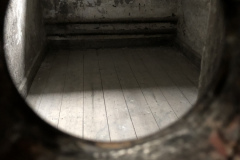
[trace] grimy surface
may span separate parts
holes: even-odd
[[[120,141],[139,138],[153,133],[171,124],[186,113],[196,101],[197,97],[197,88],[199,72],[177,49],[165,47],[157,48],[137,48],[85,50],[69,50],[51,51],[42,64],[34,80],[27,98],[32,107],[41,117],[54,126],[61,130],[76,136],[88,139],[102,141]]]

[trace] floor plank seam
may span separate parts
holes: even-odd
[[[69,55],[68,53],[67,60],[67,68],[65,73],[64,84],[63,92],[64,93],[66,85],[66,81],[69,67]],[[62,93],[61,100],[59,115],[57,126],[58,129],[59,127],[60,116],[61,114],[62,105],[63,101],[62,103],[63,99],[63,95]]]
[[[166,97],[162,91],[159,87],[158,83],[156,83],[156,81],[151,72],[150,72],[148,67],[146,66],[145,61],[144,62],[142,56],[141,59],[142,63],[148,71],[155,83],[157,84],[158,88],[164,97],[166,101],[172,110],[178,120],[179,118],[179,117],[176,113],[172,106],[170,104]]]
[[[51,73],[53,68],[53,66],[51,63],[51,67],[49,72],[48,77],[46,81],[45,86],[42,92],[40,100],[39,105],[36,110],[37,113],[39,113],[39,110],[42,102],[43,94],[47,86],[48,81],[49,83]],[[54,57],[55,57],[55,56],[54,55]]]
[[[135,79],[138,85],[138,86],[140,89],[146,102],[149,109],[150,110],[153,117],[158,127],[159,130],[160,128],[160,127],[153,113],[151,108],[150,107],[148,102],[142,90],[142,89],[141,85],[140,85],[138,80],[137,80],[136,76],[133,71],[132,67],[129,62],[127,58],[126,57],[125,53],[124,52],[124,57],[126,61],[127,61],[133,76]]]
[[[158,64],[159,64],[159,66],[163,71],[169,78],[169,80],[170,78],[177,89],[178,87],[178,89],[184,97],[189,103],[192,107],[192,103],[190,101],[183,92],[181,88],[179,88],[179,84],[178,86],[176,82],[169,74],[169,73],[165,71],[167,69],[165,67],[160,64],[162,63],[158,63],[156,62],[156,58],[158,58],[158,56],[154,56],[157,57],[153,60]]]
[[[194,65],[190,62],[189,62],[189,60],[180,53],[177,55],[183,58],[181,59],[186,59],[184,60],[190,63],[187,63],[197,72],[199,72],[195,65]],[[198,84],[194,84],[196,83],[192,81],[184,71],[183,74],[195,87],[198,87]],[[184,70],[180,62],[178,60],[177,62],[181,68],[183,70]],[[174,58],[173,56],[172,58]]]
[[[85,127],[84,122],[84,115],[85,117],[84,113],[85,103],[85,97],[84,99],[85,95],[85,91],[84,93],[85,89],[84,87],[85,87],[84,83],[85,85],[84,77],[85,69],[84,65],[85,59],[85,54],[83,53],[82,52],[83,56],[82,54],[83,58],[82,64],[83,62],[82,66],[83,64],[83,78],[82,76],[83,82],[83,88],[82,86],[83,90],[83,106],[82,121],[82,138],[84,138],[84,125]]]
[[[130,111],[129,112],[129,107],[126,100],[125,93],[124,95],[122,84],[121,84],[119,76],[117,71],[116,68],[115,60],[113,60],[114,64],[114,68],[119,82],[119,84],[121,88],[122,93],[126,104],[129,116],[131,120],[135,135],[136,135],[136,139],[139,139],[137,134],[136,131],[135,126],[134,126]],[[112,60],[112,55],[111,58]]]
[[[104,92],[102,78],[102,74],[100,70],[99,57],[98,50],[96,49],[95,51],[97,55],[98,61],[98,65],[101,82],[101,85],[103,93],[104,107],[105,105],[106,118],[108,126],[108,130],[110,141],[111,143],[112,140],[110,131],[109,126],[108,113],[106,107],[105,93]]]
[[[198,85],[194,83],[196,82],[193,82],[184,72],[184,76],[189,80],[189,82],[197,88],[198,88]]]

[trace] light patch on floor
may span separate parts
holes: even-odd
[[[103,141],[120,141],[140,138],[156,132],[173,123],[183,116],[191,107],[195,102],[197,98],[198,71],[193,65],[174,48],[161,47],[159,48],[112,49],[86,50],[69,50],[53,51],[49,53],[39,70],[31,87],[27,100],[32,107],[41,117],[52,125],[63,131],[78,137],[94,140]]]

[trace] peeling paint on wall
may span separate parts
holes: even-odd
[[[106,19],[130,18],[166,17],[177,13],[177,0],[43,0],[44,12],[44,16],[47,21],[51,22],[55,21],[60,22],[75,22],[83,20]]]

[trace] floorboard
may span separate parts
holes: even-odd
[[[83,53],[80,51],[76,51],[72,50],[74,51],[69,51],[69,60],[66,77],[63,94],[61,107],[60,111],[60,115],[59,119],[58,128],[62,130],[66,130],[74,135],[78,137],[82,137],[83,133]]]
[[[195,102],[197,98],[197,89],[199,72],[176,48],[163,47],[155,48],[131,48],[117,49],[65,50],[51,51],[46,57],[35,77],[26,100],[41,117],[54,126],[67,133],[82,138],[100,141],[113,142],[140,138],[153,133],[173,123],[184,115],[191,107]]]
[[[138,57],[139,52],[135,53],[137,52],[126,51],[125,55],[133,73],[136,78],[146,100],[149,106],[160,129],[161,129],[172,123],[177,120],[177,117],[173,110],[164,96],[161,90],[150,74],[142,63],[141,59]]]
[[[156,63],[155,59],[156,58],[151,55],[149,56],[148,54],[140,53],[140,55],[143,61],[143,65],[145,65],[148,70],[159,87],[160,87],[163,94],[167,100],[170,105],[173,109],[178,118],[179,118],[187,112],[191,106],[191,105],[179,89],[175,84],[170,78],[166,72],[166,71],[161,68],[158,63]]]
[[[113,57],[114,57],[113,61],[115,62],[115,65],[117,72],[123,91],[129,110],[132,119],[136,132],[138,138],[142,137],[149,133],[153,133],[159,130],[159,128],[153,115],[148,105],[140,87],[132,73],[131,69],[127,61],[125,60],[124,55],[124,50],[116,50]]]
[[[99,60],[101,76],[104,93],[106,108],[107,113],[111,138],[112,141],[126,140],[131,139],[137,139],[136,134],[128,109],[119,80],[112,60],[112,54],[113,54],[111,50],[100,50],[99,52],[98,50],[99,56]]]
[[[42,99],[44,89],[46,88],[46,85],[49,78],[50,72],[54,58],[54,55],[50,55],[48,56],[47,56],[43,63],[41,65],[34,79],[28,94],[26,98],[27,102],[32,106],[35,111],[38,109]]]
[[[170,55],[166,54],[163,54],[162,56],[161,51],[157,51],[159,52],[153,52],[152,55],[157,63],[167,74],[170,78],[183,94],[192,106],[195,102],[196,102],[198,93],[197,88],[196,86],[192,84],[192,82],[187,78],[189,77],[185,75],[183,70],[184,70],[181,66],[176,60],[171,60],[174,58]],[[169,63],[169,62],[173,62],[174,63]]]
[[[166,54],[166,57],[168,57],[168,61],[171,60],[171,62],[175,62],[175,64],[177,64],[181,70],[184,76],[187,77],[190,82],[193,83],[196,88],[198,87],[200,71],[197,69],[195,65],[194,65],[180,53],[181,52],[174,48],[172,49],[171,50],[171,54]],[[158,49],[159,51],[159,48]]]
[[[66,73],[68,65],[68,56],[67,51],[60,51],[55,55],[54,59],[48,80],[45,88],[43,92],[41,101],[37,111],[43,118],[48,120],[48,122],[56,127],[57,127],[59,119],[60,111],[62,102],[64,86],[66,77]]]
[[[84,132],[83,137],[88,139],[92,139],[104,141],[110,141],[109,127],[108,124],[106,109],[104,98],[104,94],[103,94],[101,78],[99,69],[98,58],[96,50],[87,50],[84,54]]]

